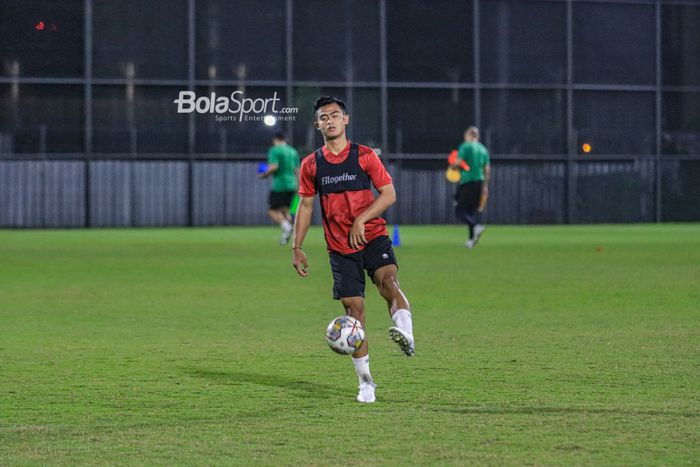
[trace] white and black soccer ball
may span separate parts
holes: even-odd
[[[334,352],[345,355],[353,353],[360,349],[365,340],[365,332],[361,323],[355,318],[348,316],[340,316],[331,321],[326,330],[326,339],[329,346]]]

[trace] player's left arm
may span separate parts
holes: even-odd
[[[357,250],[361,245],[365,245],[367,242],[365,235],[365,223],[370,220],[381,215],[396,201],[396,193],[393,184],[390,184],[377,188],[379,195],[366,210],[356,217],[350,230],[349,239],[349,243],[352,248]]]
[[[267,170],[259,175],[260,178],[267,178],[278,170],[278,164],[268,164],[268,166]]]
[[[258,175],[261,178],[266,178],[278,170],[278,165],[279,161],[277,152],[275,148],[271,148],[268,152],[267,158],[267,162],[268,166],[267,170]]]
[[[396,194],[391,177],[375,152],[370,150],[360,159],[360,164],[362,168],[368,175],[373,185],[380,195],[370,204],[366,210],[356,217],[350,230],[349,243],[352,248],[357,249],[362,245],[366,244],[367,240],[365,236],[365,223],[374,218],[379,216],[396,201]]]
[[[450,168],[455,169],[460,169],[460,165],[463,161],[462,153],[462,149],[461,147],[457,149],[459,150],[455,156],[454,161],[449,164]]]
[[[450,165],[451,168],[459,170],[469,171],[470,168],[466,160],[469,155],[466,147],[461,146],[458,148],[458,152],[454,163]]]
[[[449,166],[450,168],[459,170],[461,168],[461,164],[465,161],[463,159],[458,156],[457,156],[454,161],[453,163],[449,164]]]

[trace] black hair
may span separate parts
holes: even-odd
[[[286,139],[285,134],[281,132],[278,132],[274,134],[273,138],[280,141],[286,141]]]
[[[316,101],[314,105],[314,114],[322,107],[331,104],[336,104],[340,107],[344,114],[348,113],[347,112],[345,103],[340,99],[336,97],[332,96],[320,96]]]

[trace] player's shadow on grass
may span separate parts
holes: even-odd
[[[279,375],[258,374],[243,372],[236,372],[216,371],[198,368],[185,370],[191,376],[207,379],[218,384],[238,385],[245,384],[253,384],[263,386],[283,389],[295,392],[303,397],[324,398],[331,398],[346,394],[338,388],[328,385],[320,383],[301,380],[297,378],[291,378]]]
[[[563,407],[505,407],[501,408],[495,407],[461,407],[453,406],[451,407],[430,407],[431,411],[459,414],[486,415],[536,415],[559,414],[582,414],[623,415],[628,416],[641,415],[671,417],[689,417],[693,418],[700,417],[700,412],[684,411],[639,410],[631,409],[605,408]]]

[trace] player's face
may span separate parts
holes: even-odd
[[[316,128],[320,130],[326,140],[332,140],[344,135],[346,126],[349,122],[349,116],[345,114],[339,105],[335,103],[331,103],[318,109],[315,124]]]

